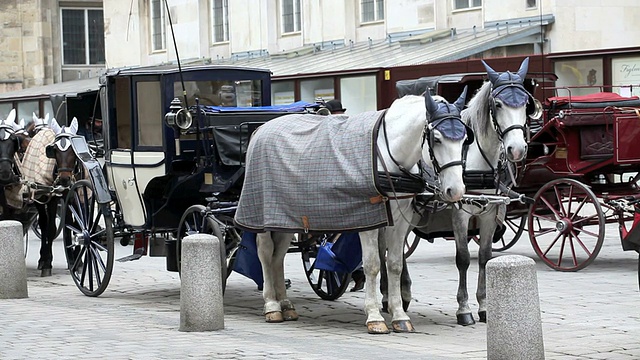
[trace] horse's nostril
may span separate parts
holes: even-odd
[[[452,195],[452,190],[451,188],[447,188],[446,191],[447,196],[451,197]]]

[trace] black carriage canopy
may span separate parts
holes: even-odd
[[[224,165],[233,166],[238,166],[243,164],[249,138],[251,132],[256,129],[251,123],[261,123],[272,119],[281,116],[294,113],[304,113],[309,109],[314,109],[318,107],[318,104],[299,101],[291,104],[253,107],[199,106],[203,110],[205,127],[211,130],[214,142],[221,161]],[[197,113],[197,106],[193,106],[189,109],[194,113]],[[251,124],[246,120],[250,118]],[[248,117],[247,113],[252,113]]]

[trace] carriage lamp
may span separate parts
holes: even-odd
[[[181,103],[178,98],[174,98],[171,102],[169,109],[169,112],[165,114],[165,120],[166,124],[172,127],[176,127],[183,130],[186,130],[190,128],[192,124],[192,117],[189,111],[185,108],[183,108]]]

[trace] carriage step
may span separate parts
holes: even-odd
[[[124,262],[136,260],[140,259],[144,254],[143,255],[143,251],[144,249],[139,248],[132,254],[121,258],[116,260],[116,261],[120,262]]]

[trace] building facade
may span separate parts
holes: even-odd
[[[104,34],[104,14],[102,10],[102,1],[75,0],[71,1],[45,0],[5,0],[0,2],[0,45],[3,50],[0,54],[0,92],[3,92],[96,76],[103,72],[105,67]]]
[[[175,61],[249,66],[271,69],[274,78],[272,103],[340,97],[350,113],[385,107],[391,95],[384,83],[429,73],[430,64],[453,62],[447,69],[453,72],[482,71],[479,59],[495,59],[496,70],[503,70],[498,59],[516,57],[511,63],[519,63],[523,56],[540,56],[549,61],[538,61],[530,71],[551,71],[558,75],[557,85],[632,85],[640,83],[640,35],[635,24],[640,12],[640,2],[627,0],[596,1],[572,0],[198,0],[112,0],[108,1],[8,0],[0,3],[0,42],[5,50],[0,53],[0,91],[16,89],[96,76],[107,68],[156,65]],[[636,93],[636,88],[624,88],[623,93]],[[415,72],[400,70],[415,67]]]

